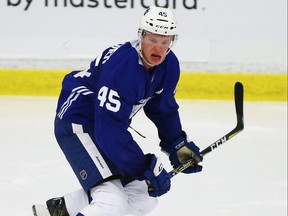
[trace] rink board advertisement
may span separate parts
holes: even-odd
[[[286,18],[287,12],[287,0],[280,0],[276,2],[271,0],[250,0],[235,1],[225,0],[221,1],[203,0],[36,0],[1,0],[0,5],[0,24],[1,28],[0,53],[0,59],[70,59],[85,58],[90,59],[101,53],[105,47],[136,38],[141,15],[149,5],[166,6],[173,8],[177,17],[179,28],[179,40],[174,49],[182,63],[186,63],[189,70],[189,63],[194,62],[194,69],[201,71],[201,65],[210,65],[215,70],[226,71],[233,63],[233,71],[248,71],[251,66],[253,71],[282,73],[286,72],[287,42],[287,22]]]

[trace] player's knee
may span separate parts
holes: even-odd
[[[143,216],[148,214],[154,210],[158,203],[158,202],[157,198],[144,194],[138,194],[137,197],[138,195],[137,199],[132,199],[134,200],[129,201],[128,208],[129,209],[128,212],[136,216]]]
[[[127,213],[130,214],[137,216],[141,216],[146,215],[154,210],[157,204],[158,203],[157,198],[149,196],[147,183],[144,181],[139,181],[135,180],[127,184],[124,188],[128,196],[128,206]]]
[[[93,215],[98,214],[96,215],[111,216],[120,216],[124,215],[127,210],[128,204],[128,197],[124,191],[122,185],[117,181],[119,180],[115,180],[113,181],[104,183],[100,186],[96,187],[97,188],[91,190],[91,194],[92,200],[89,206],[94,213]],[[90,214],[88,214],[86,212],[85,216]]]
[[[127,210],[128,203],[126,198],[122,196],[120,196],[117,194],[111,194],[110,199],[110,201],[96,202],[91,201],[90,206],[94,209],[93,213],[97,215],[110,216],[120,216],[124,215]]]

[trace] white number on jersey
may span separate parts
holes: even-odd
[[[104,107],[104,105],[109,110],[113,112],[118,112],[120,108],[121,104],[121,103],[119,100],[120,97],[119,96],[117,92],[111,89],[109,91],[108,87],[104,86],[99,90],[98,97],[99,101],[100,99],[100,103],[99,105],[100,107]]]
[[[75,78],[79,77],[83,78],[84,77],[90,77],[91,73],[86,70],[82,70],[84,71],[81,71],[75,74],[74,76]]]

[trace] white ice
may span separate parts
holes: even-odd
[[[287,102],[244,102],[245,129],[240,133],[211,153],[205,156],[203,164],[204,168],[202,173],[191,175],[179,174],[172,179],[172,188],[170,192],[159,199],[159,204],[156,209],[150,216],[251,216],[287,216]],[[54,138],[53,131],[53,122],[57,98],[51,97],[0,97],[0,135],[0,215],[11,216],[32,216],[31,205],[35,203],[44,203],[48,198],[63,195],[80,187]],[[233,101],[179,101],[183,127],[188,132],[190,139],[203,149],[234,128],[236,121]],[[167,170],[171,169],[167,157],[159,150],[156,129],[141,111],[133,121],[133,127],[148,138],[144,139],[132,131],[136,139],[146,152],[153,152],[161,157]]]

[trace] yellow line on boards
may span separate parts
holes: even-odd
[[[199,73],[189,72],[182,72],[180,78],[176,94],[176,98],[180,99],[215,100],[232,100],[234,83],[238,81],[242,82],[244,86],[244,100],[253,101],[287,101],[287,74],[270,74],[248,73],[223,73],[203,72]],[[61,89],[61,83],[65,75],[71,71],[67,70],[62,70],[24,69],[0,69],[0,78],[1,82],[0,89],[0,95],[25,96],[58,96]]]
[[[66,70],[54,70],[30,69],[32,70],[26,69],[0,69],[0,78],[1,82],[0,89],[0,95],[35,96],[55,96],[59,94],[61,87],[61,83],[66,73],[70,72]]]
[[[235,82],[240,81],[244,86],[244,100],[253,101],[287,101],[287,74],[273,74],[239,73],[215,73],[211,72],[207,73],[194,73],[182,72],[181,75],[176,95],[178,98],[185,99],[201,99],[224,100],[232,100],[234,96],[233,91],[234,86]]]

